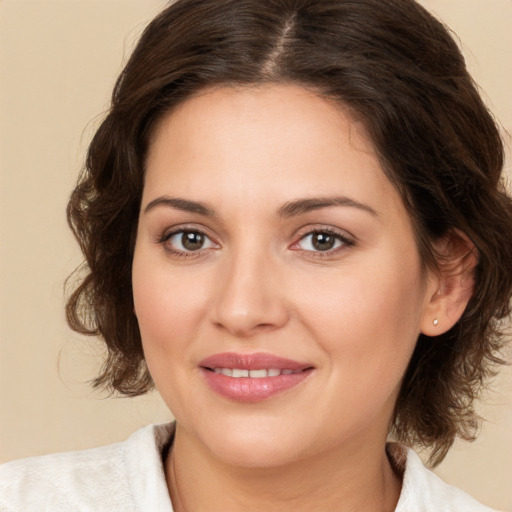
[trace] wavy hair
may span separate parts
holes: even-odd
[[[473,295],[460,321],[449,331],[433,339],[421,334],[406,373],[396,405],[392,430],[399,440],[431,449],[431,464],[441,462],[456,436],[473,440],[479,423],[472,404],[499,363],[504,340],[502,319],[509,315],[509,301],[512,291],[512,205],[502,186],[503,146],[496,123],[486,108],[468,71],[459,49],[446,27],[413,0],[176,0],[147,26],[114,88],[110,110],[90,143],[86,164],[68,204],[68,221],[85,256],[85,272],[67,302],[68,324],[78,332],[102,337],[109,352],[94,385],[127,395],[143,394],[153,386],[144,358],[139,330],[133,307],[131,269],[144,176],[145,159],[153,128],[166,113],[205,87],[227,84],[293,83],[304,86],[347,107],[365,125],[387,175],[399,191],[412,219],[421,256],[426,265],[437,266],[434,242],[447,233],[461,232],[474,243],[479,256]]]

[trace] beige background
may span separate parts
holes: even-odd
[[[91,340],[78,337],[66,327],[63,315],[63,280],[81,260],[65,222],[64,207],[82,161],[83,152],[108,103],[111,87],[133,44],[146,22],[162,8],[165,2],[154,0],[0,0],[0,367],[0,461],[38,454],[89,447],[121,440],[142,425],[171,418],[156,394],[136,399],[108,399],[90,390],[86,381],[96,373],[102,349]],[[491,109],[508,131],[512,133],[512,0],[424,0],[424,4],[434,11],[458,33],[468,61]],[[437,473],[494,507],[512,510],[512,370],[508,367],[492,386],[492,393],[482,411],[488,419],[477,443],[456,445]]]

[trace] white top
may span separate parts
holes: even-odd
[[[11,462],[0,467],[0,512],[87,512],[136,512],[173,512],[166,484],[161,454],[170,446],[174,432],[174,424],[148,426],[134,433],[127,441],[93,449],[35,457]],[[418,456],[411,450],[397,444],[388,445],[388,451],[396,466],[405,468],[402,490],[396,512],[493,512],[490,508],[481,505],[468,495],[455,487],[448,485],[424,467]]]

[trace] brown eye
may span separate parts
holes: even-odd
[[[196,251],[202,248],[204,244],[205,237],[202,233],[196,232],[184,232],[181,237],[181,243],[184,248],[189,251]]]
[[[209,237],[200,231],[186,230],[182,230],[173,233],[166,237],[165,237],[164,241],[169,250],[176,252],[183,253],[196,252],[215,247],[215,244],[211,241]]]
[[[344,246],[349,246],[353,245],[353,242],[340,234],[334,233],[327,231],[315,231],[307,234],[308,235],[303,236],[297,245],[302,251],[319,252],[324,252],[333,251]]]
[[[326,251],[334,248],[336,242],[336,238],[332,235],[327,233],[314,233],[312,236],[312,244],[315,249],[319,251]]]

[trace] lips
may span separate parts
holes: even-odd
[[[295,373],[299,373],[303,370],[280,369],[276,368],[264,369],[254,369],[250,370],[237,368],[218,368],[218,367],[213,370],[217,373],[227,376],[237,378],[242,378],[246,377],[251,378],[257,378],[276,377],[282,375],[289,375]]]
[[[250,354],[222,353],[207,358],[200,362],[199,366],[210,388],[217,393],[228,399],[246,402],[251,402],[265,400],[292,388],[306,379],[313,371],[313,366],[296,361],[263,353]]]

